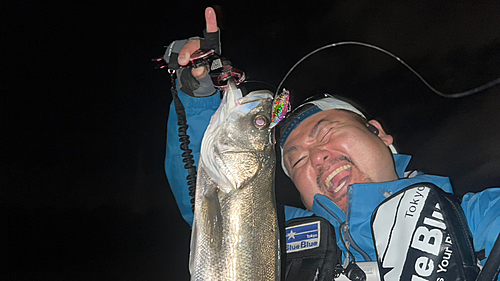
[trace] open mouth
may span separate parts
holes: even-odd
[[[330,192],[336,193],[338,192],[345,186],[347,181],[350,174],[350,171],[352,167],[350,164],[346,164],[342,166],[341,166],[334,170],[331,174],[327,176],[324,183],[326,187],[326,189]],[[336,184],[337,186],[336,188],[332,190],[332,189]],[[339,177],[336,179],[334,178]]]

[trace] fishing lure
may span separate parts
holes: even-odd
[[[269,128],[271,129],[275,127],[286,115],[291,109],[289,101],[290,92],[288,90],[284,89],[283,90],[281,94],[280,94],[274,99],[274,103],[272,115],[272,119]]]

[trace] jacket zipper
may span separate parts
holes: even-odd
[[[364,257],[365,261],[372,261],[368,254],[361,249],[354,241],[351,236],[349,230],[348,221],[348,212],[346,212],[346,222],[341,229],[342,231],[343,232],[338,234],[341,235],[340,239],[342,239],[346,242],[345,243],[347,248],[346,250],[348,251],[350,246],[351,246]],[[328,208],[318,199],[315,199],[317,203],[333,217],[341,224],[343,223],[337,215],[336,215]],[[348,200],[349,204],[347,209],[349,209],[350,205],[350,191],[348,194]],[[344,240],[344,238],[344,236],[348,238]],[[353,188],[350,185],[349,187]]]

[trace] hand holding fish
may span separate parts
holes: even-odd
[[[196,50],[200,49],[200,39],[190,39],[183,47],[179,53],[178,62],[181,66],[188,64],[190,57]],[[213,33],[218,31],[216,16],[214,9],[210,7],[205,9],[206,31],[208,33]],[[198,68],[193,68],[192,71],[193,76],[199,79],[204,78],[208,73],[208,69],[205,67],[200,67]]]

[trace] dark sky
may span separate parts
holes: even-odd
[[[250,1],[205,2],[199,1],[126,1],[113,3],[109,1],[55,1],[51,4],[23,1],[10,5],[2,4],[1,38],[3,69],[1,109],[3,138],[7,143],[0,161],[0,204],[4,237],[0,251],[4,257],[0,270],[1,280],[186,280],[189,243],[189,228],[180,217],[163,170],[166,122],[170,98],[168,73],[156,69],[150,59],[160,55],[171,41],[203,34],[204,8],[209,5],[220,5],[223,54],[250,77],[277,85],[291,66],[306,53],[326,44],[348,40],[367,42],[389,50],[411,65],[435,87],[446,93],[465,91],[500,77],[500,1],[490,1],[336,1],[259,3]],[[358,101],[394,135],[400,151],[414,156],[411,166],[428,173],[450,176],[458,195],[500,185],[500,86],[462,99],[446,99],[434,94],[396,60],[376,51],[358,46],[343,46],[318,53],[299,66],[284,85],[291,90],[295,103],[312,94],[325,91],[346,96]],[[300,205],[295,189],[278,172],[277,195],[281,203]]]

